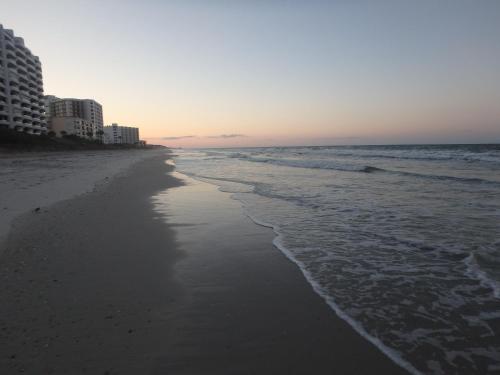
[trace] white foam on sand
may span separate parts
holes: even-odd
[[[403,359],[399,352],[387,346],[378,339],[378,338],[371,335],[365,330],[361,324],[350,317],[337,305],[332,296],[328,294],[320,284],[316,282],[312,276],[303,264],[295,258],[293,254],[283,245],[282,235],[278,227],[261,221],[249,214],[248,210],[245,210],[246,215],[256,224],[272,229],[276,235],[273,241],[273,245],[283,253],[287,258],[298,266],[305,278],[319,296],[323,298],[330,307],[337,315],[340,318],[346,322],[359,334],[374,345],[395,363],[408,371],[411,375],[424,375],[407,361]]]
[[[81,194],[90,192],[98,186],[106,183],[116,176],[123,173],[136,162],[158,155],[167,153],[166,149],[158,149],[154,150],[108,150],[90,151],[11,154],[0,154],[0,243],[8,233],[15,218],[28,212],[36,212],[37,208],[41,210],[59,201],[66,200]]]

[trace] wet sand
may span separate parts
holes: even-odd
[[[306,282],[298,268],[270,244],[274,235],[269,229],[257,226],[244,215],[238,203],[209,185],[166,173],[173,169],[164,163],[164,155],[136,163],[128,172],[94,191],[25,215],[17,220],[2,247],[4,251],[0,258],[1,301],[0,324],[0,373],[57,374],[406,374],[405,370],[396,365],[339,319]]]

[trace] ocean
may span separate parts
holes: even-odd
[[[248,216],[256,223],[272,228],[276,234],[274,245],[301,269],[306,279],[340,317],[395,361],[415,374],[475,374],[500,373],[500,145],[407,145],[401,146],[346,146],[176,150],[175,163],[179,172],[218,186],[240,202]]]

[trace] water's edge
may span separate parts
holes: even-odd
[[[177,173],[202,182],[211,184],[217,187],[219,191],[229,193],[230,197],[240,203],[244,214],[257,225],[272,229],[275,235],[272,242],[273,246],[279,250],[288,260],[297,265],[306,280],[312,288],[315,293],[319,295],[338,317],[349,324],[358,334],[371,343],[385,355],[395,363],[406,370],[413,375],[424,375],[408,362],[403,359],[399,352],[390,348],[385,345],[377,338],[369,334],[360,324],[343,312],[335,302],[334,298],[330,296],[323,289],[313,278],[302,263],[293,257],[293,255],[283,244],[281,240],[282,236],[278,227],[259,220],[249,213],[244,203],[240,200],[236,198],[234,193],[224,191],[221,186],[213,182],[209,182],[210,178],[201,179],[194,175],[176,170]]]

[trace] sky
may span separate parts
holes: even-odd
[[[377,0],[300,1],[296,0],[202,0],[162,1],[158,0],[12,1],[0,0],[0,23],[25,39],[27,47],[42,60],[45,93],[63,97],[92,98],[103,104],[104,122],[139,127],[141,137],[149,142],[176,147],[218,147],[302,145],[429,143],[500,143],[500,0]]]

